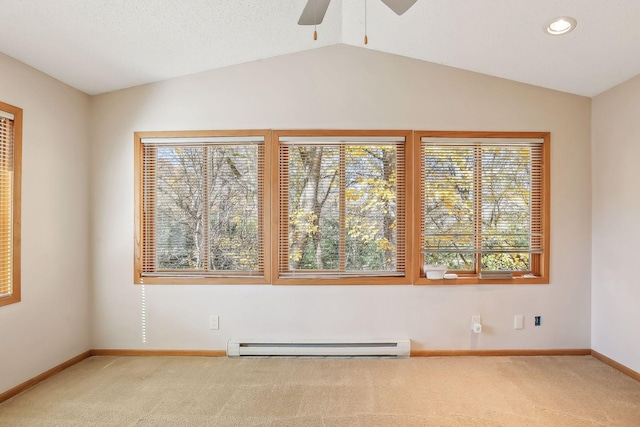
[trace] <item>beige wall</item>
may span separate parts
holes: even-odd
[[[640,278],[636,270],[640,256],[640,174],[638,163],[640,155],[640,75],[594,98],[592,107],[593,187],[592,335],[593,349],[640,373],[640,321],[639,316],[640,294]]]
[[[637,191],[638,173],[633,163],[639,154],[640,75],[592,100],[437,65],[347,46],[335,46],[194,75],[90,98],[0,53],[0,100],[24,108],[22,250],[23,302],[0,308],[0,393],[90,348],[222,349],[229,337],[304,338],[411,337],[414,348],[443,349],[488,348],[592,348],[640,372],[640,334],[634,324],[640,293],[639,281],[627,271],[640,258]],[[141,130],[233,128],[379,128],[552,131],[552,252],[551,285],[543,286],[396,287],[150,286],[133,286],[133,132]],[[475,337],[469,333],[469,315],[483,314],[484,334]],[[520,332],[512,329],[513,314],[526,314],[526,328]],[[220,314],[221,330],[208,331],[208,314]],[[532,315],[543,315],[543,327],[532,328]],[[146,342],[142,343],[143,293],[145,301]]]
[[[590,99],[359,48],[339,45],[208,72],[93,97],[91,101],[92,247],[94,298],[94,348],[223,349],[230,337],[269,338],[368,338],[407,337],[413,340],[413,348],[435,349],[564,348],[590,348],[590,286],[591,228]],[[542,131],[552,132],[552,200],[551,285],[435,287],[390,286],[338,287],[227,286],[133,286],[133,131],[232,128],[329,128]],[[470,331],[470,315],[482,314],[485,328],[481,336],[473,336]],[[526,315],[526,329],[513,331],[513,315]],[[208,330],[208,315],[220,314],[220,331]],[[533,315],[543,315],[543,327],[533,328]],[[146,323],[146,342],[142,343],[142,317]]]
[[[7,56],[0,54],[0,100],[23,109],[22,220],[22,302],[0,308],[0,393],[13,387],[89,349],[90,339],[88,230],[89,226],[88,203],[88,117],[89,97]]]

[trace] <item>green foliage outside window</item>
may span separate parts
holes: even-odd
[[[156,234],[155,250],[158,270],[253,271],[259,268],[258,146],[202,146],[190,147],[158,146],[156,161]]]
[[[396,218],[397,200],[396,149],[395,145],[302,145],[286,147],[288,151],[288,181],[289,231],[288,236],[289,270],[395,271],[397,263],[397,229]]]
[[[531,228],[531,167],[532,149],[526,146],[460,145],[435,145],[423,144],[424,177],[424,240],[425,262],[429,264],[441,264],[454,271],[475,271],[478,260],[475,254],[480,253],[481,269],[493,271],[526,271],[530,270]]]

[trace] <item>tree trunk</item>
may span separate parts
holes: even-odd
[[[290,260],[290,265],[291,269],[299,269],[302,260],[302,256],[308,244],[310,234],[313,234],[313,243],[316,250],[316,259],[320,261],[318,268],[321,268],[322,260],[320,248],[319,219],[322,207],[318,199],[318,194],[321,177],[321,171],[323,147],[309,147],[302,150],[300,154],[303,163],[306,179],[304,187],[300,197],[300,211],[306,221],[311,220],[311,224],[315,232],[310,233],[305,230],[293,230],[293,243],[290,248],[290,254],[300,254],[300,256]]]

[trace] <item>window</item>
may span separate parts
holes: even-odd
[[[550,133],[538,132],[450,132],[387,130],[240,130],[226,131],[139,132],[135,134],[135,243],[134,282],[141,284],[275,284],[283,285],[466,284],[549,284],[549,181]],[[425,278],[424,264],[444,265],[456,277],[437,280]]]
[[[407,175],[405,148],[411,134],[407,131],[275,131],[274,158],[278,158],[278,195],[273,202],[272,209],[278,221],[272,236],[274,243],[275,284],[384,284],[409,283],[405,251],[408,234],[406,184],[411,181]]]
[[[549,133],[416,132],[414,137],[419,147],[419,161],[420,187],[415,202],[415,214],[419,222],[420,238],[415,247],[415,253],[423,255],[416,258],[414,284],[449,283],[548,283],[549,247]],[[422,263],[445,265],[450,273],[457,273],[458,279],[427,280],[421,268]]]
[[[263,204],[269,193],[266,143],[271,136],[267,131],[213,131],[209,132],[141,132],[135,134],[136,174],[136,232],[135,283],[267,283],[269,278],[269,263],[264,254],[268,243],[265,227],[269,222],[269,213]]]
[[[21,146],[22,124],[22,109],[0,102],[0,265],[0,306],[19,302],[21,298],[20,281],[20,221],[21,181]]]

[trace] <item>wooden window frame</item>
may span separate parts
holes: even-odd
[[[178,131],[138,132],[134,133],[135,149],[135,182],[134,195],[135,217],[134,260],[134,284],[243,284],[306,285],[465,285],[492,284],[549,284],[550,234],[550,132],[487,132],[451,131],[372,130],[217,130],[213,131]],[[405,264],[403,276],[370,275],[350,276],[280,277],[279,265],[282,252],[280,237],[280,215],[285,207],[280,199],[280,137],[395,137],[400,136],[405,138],[405,179],[404,194],[405,228],[403,236],[398,235],[398,247],[404,245]],[[265,142],[262,198],[263,206],[262,238],[264,243],[264,274],[256,277],[234,277],[233,273],[224,276],[208,277],[146,277],[142,279],[141,260],[144,243],[142,203],[142,171],[143,153],[142,138],[163,137],[203,137],[208,136],[262,136]],[[537,277],[529,278],[515,276],[511,279],[481,279],[475,271],[462,272],[457,279],[430,280],[426,278],[422,267],[424,258],[421,246],[420,226],[422,219],[423,194],[421,137],[456,138],[535,138],[543,140],[542,149],[540,213],[542,238],[542,253],[532,258],[532,265]],[[16,126],[16,139],[21,138],[21,109],[19,114],[15,114],[20,126]],[[7,304],[0,298],[0,305]],[[17,236],[19,250],[19,228]]]
[[[272,157],[272,192],[273,196],[271,206],[272,213],[271,234],[271,253],[273,278],[271,282],[275,285],[410,285],[411,281],[413,264],[408,250],[412,247],[412,215],[411,202],[413,169],[410,162],[413,157],[412,131],[408,130],[273,130]],[[283,246],[286,242],[280,242],[280,216],[284,214],[282,202],[279,197],[280,191],[280,173],[282,160],[280,156],[280,137],[386,137],[405,137],[405,155],[404,162],[405,180],[401,195],[404,201],[405,225],[404,235],[398,236],[398,246],[402,245],[405,257],[404,274],[395,276],[360,275],[356,276],[333,276],[323,277],[319,275],[315,277],[280,277],[280,260],[283,253]]]
[[[0,103],[0,110],[13,115],[13,134],[12,155],[13,163],[9,166],[13,171],[13,178],[11,200],[12,219],[10,223],[11,225],[11,256],[0,260],[3,270],[10,268],[12,273],[11,282],[11,294],[4,296],[0,296],[0,306],[4,306],[16,303],[21,301],[21,204],[22,146],[23,109],[1,102]],[[3,227],[9,225],[9,222],[2,220]]]
[[[414,233],[416,237],[413,243],[413,274],[412,281],[414,285],[462,285],[485,284],[549,284],[550,236],[550,132],[477,132],[455,131],[415,131],[413,140],[414,166],[414,176],[418,177],[418,182],[414,187],[413,197],[414,215]],[[422,249],[421,223],[423,222],[423,205],[424,183],[422,167],[422,158],[421,141],[423,137],[454,138],[512,138],[516,139],[531,138],[542,139],[541,192],[540,215],[541,219],[542,245],[542,254],[532,255],[531,261],[536,277],[515,276],[510,279],[498,279],[480,278],[477,272],[460,272],[457,279],[447,279],[437,280],[427,279],[423,270],[424,256]]]
[[[134,243],[134,284],[170,284],[174,285],[189,284],[195,285],[202,284],[271,284],[271,261],[269,257],[270,240],[269,226],[271,222],[268,202],[271,198],[271,157],[271,130],[211,130],[209,131],[160,131],[134,132],[134,159],[135,165],[134,172],[135,176],[134,195],[135,220]],[[144,151],[143,138],[177,138],[232,137],[250,137],[253,136],[264,137],[264,163],[258,172],[262,174],[262,191],[259,195],[259,201],[262,205],[262,222],[260,233],[263,244],[263,274],[249,277],[232,273],[209,276],[204,276],[194,273],[190,273],[180,276],[159,276],[147,277],[143,276],[143,259],[145,247],[145,242],[149,237],[144,232],[143,191],[143,173]]]

